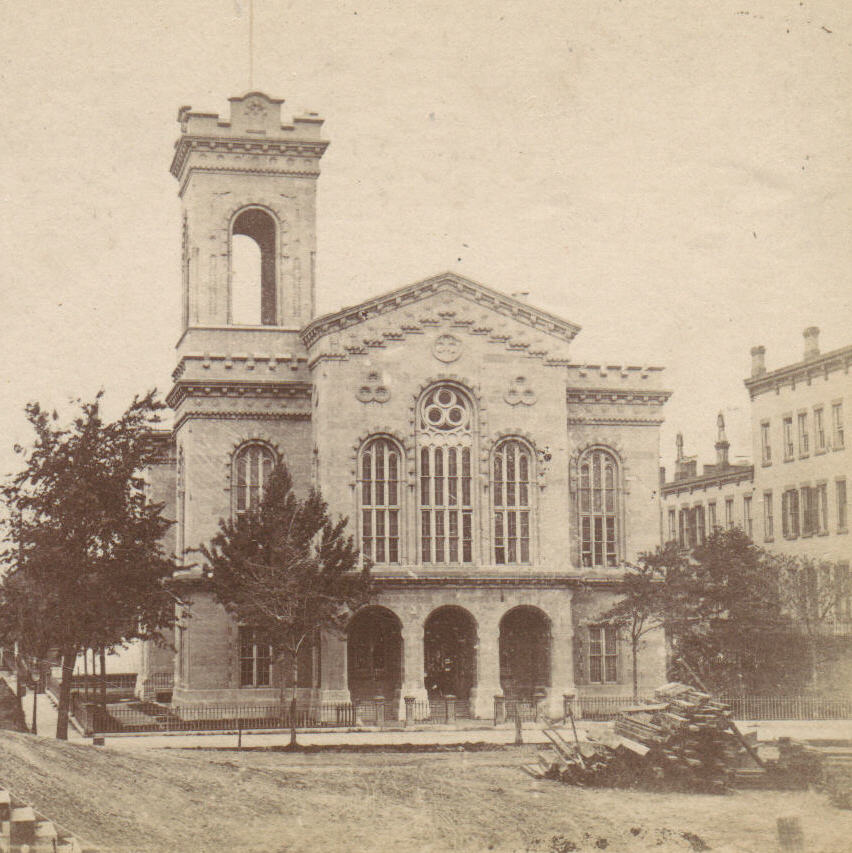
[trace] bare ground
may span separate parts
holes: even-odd
[[[714,850],[762,853],[776,848],[775,823],[778,816],[800,816],[809,853],[843,853],[851,848],[852,813],[831,808],[825,797],[814,792],[743,792],[722,796],[579,789],[528,777],[519,768],[534,755],[534,748],[524,747],[495,752],[449,752],[430,754],[380,754],[181,751],[167,750],[132,753],[5,732],[0,734],[0,782],[101,850],[188,853],[195,851],[429,851],[523,851],[527,853],[566,853],[572,851]]]

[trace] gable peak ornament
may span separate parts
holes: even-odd
[[[537,398],[526,377],[522,376],[517,376],[510,381],[509,386],[504,396],[504,400],[510,405],[514,406],[519,404],[530,406],[534,404]]]
[[[460,339],[454,335],[450,334],[441,334],[435,341],[433,345],[433,354],[440,362],[449,363],[456,361],[460,357],[462,349],[462,343]]]

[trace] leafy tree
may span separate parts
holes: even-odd
[[[655,552],[641,555],[637,565],[630,566],[623,578],[620,592],[622,597],[600,618],[617,626],[628,635],[631,647],[633,699],[639,699],[638,676],[638,659],[643,637],[652,631],[661,629],[665,621],[665,583],[666,567],[677,565],[681,559],[676,547],[670,544]]]
[[[91,402],[78,402],[79,412],[68,427],[59,426],[57,414],[44,411],[36,402],[26,406],[26,414],[36,434],[32,448],[25,454],[26,466],[8,481],[2,491],[8,510],[4,534],[6,546],[0,557],[8,571],[2,583],[4,593],[0,598],[0,624],[27,646],[35,621],[43,624],[47,642],[61,654],[62,670],[56,738],[66,738],[72,674],[77,655],[87,649],[111,650],[136,638],[160,638],[160,630],[173,624],[175,599],[164,583],[177,566],[162,548],[162,538],[171,523],[161,516],[162,506],[148,502],[141,473],[156,453],[150,437],[162,407],[154,391],[135,399],[117,420],[107,423],[101,415],[102,392]]]
[[[734,528],[715,532],[687,556],[679,556],[672,550],[662,558],[665,575],[665,621],[672,640],[674,676],[689,680],[688,665],[713,689],[757,689],[764,684],[777,684],[788,675],[787,668],[779,658],[777,650],[781,638],[789,638],[779,590],[779,565],[772,556],[752,543],[741,529]],[[687,668],[680,665],[681,658],[688,663]]]
[[[779,580],[782,603],[785,613],[791,620],[791,632],[799,635],[803,639],[813,687],[818,690],[821,686],[820,671],[825,658],[830,656],[830,631],[826,630],[840,615],[839,610],[840,604],[849,594],[849,583],[848,568],[835,562],[807,557],[795,557],[788,555],[772,555],[779,568]]]
[[[229,520],[221,520],[218,535],[200,549],[206,563],[204,570],[216,599],[239,621],[251,627],[270,644],[276,657],[284,657],[290,663],[292,692],[290,706],[291,746],[296,746],[296,704],[299,652],[317,639],[321,630],[342,630],[355,610],[367,601],[370,588],[369,565],[356,572],[360,554],[346,532],[347,519],[331,520],[326,503],[315,488],[302,500],[295,495],[290,475],[284,464],[274,468],[264,495],[257,508]],[[281,704],[285,701],[286,682],[281,678]]]

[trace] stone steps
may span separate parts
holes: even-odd
[[[42,817],[30,806],[20,801],[7,790],[0,787],[0,852],[5,853],[97,853],[94,847],[84,846],[75,838],[51,821]]]

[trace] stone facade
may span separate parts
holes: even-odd
[[[477,716],[491,716],[495,694],[524,699],[537,693],[558,714],[565,693],[624,695],[632,690],[628,651],[623,640],[600,629],[599,616],[611,605],[624,564],[659,542],[659,428],[666,399],[659,367],[574,364],[568,350],[580,327],[455,274],[437,275],[324,317],[314,317],[315,186],[325,142],[314,114],[280,126],[280,102],[253,92],[231,100],[231,120],[180,110],[181,131],[172,168],[184,207],[184,321],[170,401],[176,420],[164,462],[149,473],[154,492],[168,495],[176,519],[175,548],[178,555],[211,538],[220,518],[241,511],[262,482],[267,461],[284,460],[299,491],[318,484],[333,513],[347,516],[364,552],[374,560],[375,600],[353,619],[347,637],[326,636],[300,666],[298,697],[302,704],[346,701],[380,694],[401,709],[407,696],[422,700],[455,694]],[[176,633],[172,659],[150,652],[146,672],[174,668],[176,704],[273,701],[284,675],[213,600],[188,560],[181,577],[191,601]],[[249,326],[232,323],[233,242],[236,235],[251,235],[261,249],[261,323]],[[640,689],[646,690],[666,679],[663,637],[649,636],[641,657]]]

